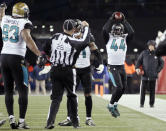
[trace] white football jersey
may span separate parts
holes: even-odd
[[[90,66],[90,56],[91,54],[89,46],[88,46],[83,50],[81,51],[75,65],[76,68],[84,68]]]
[[[114,36],[111,34],[109,34],[109,40],[106,46],[107,53],[108,59],[108,64],[111,65],[123,65],[125,61],[127,48],[126,39],[126,38],[128,34],[124,34],[123,36]]]
[[[28,24],[33,24],[28,19],[22,18],[18,18],[16,19],[11,16],[5,15],[2,19],[1,23],[2,35],[3,43],[3,47],[1,53],[2,54],[9,54],[20,55],[24,57],[25,57],[26,51],[26,44],[22,37],[21,36],[21,32],[24,28],[25,24],[30,23]]]

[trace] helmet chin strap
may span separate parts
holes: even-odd
[[[28,12],[25,12],[24,14],[24,18],[29,18],[29,16],[30,16]]]

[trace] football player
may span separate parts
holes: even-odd
[[[29,127],[25,122],[25,117],[27,109],[28,101],[28,73],[24,60],[26,52],[26,44],[30,50],[39,57],[41,54],[32,38],[30,34],[32,27],[33,27],[31,21],[28,19],[29,15],[29,9],[27,5],[25,3],[19,2],[14,5],[12,9],[12,16],[6,15],[5,14],[6,5],[5,4],[1,4],[0,11],[0,20],[2,32],[3,45],[1,53],[1,69],[3,77],[4,84],[5,90],[5,102],[7,110],[9,117],[9,122],[12,129],[29,129]],[[19,99],[18,97],[19,109],[19,118],[18,125],[16,122],[13,109],[14,100],[13,97],[14,81],[18,89]]]
[[[81,81],[81,83],[83,87],[85,99],[86,113],[86,119],[85,124],[89,126],[95,126],[94,122],[93,121],[91,116],[92,108],[92,104],[91,87],[92,80],[91,77],[91,72],[90,57],[91,53],[95,55],[98,59],[100,61],[102,61],[102,59],[98,49],[96,45],[95,46],[95,41],[94,37],[91,32],[89,35],[90,37],[89,47],[88,45],[83,51],[82,49],[81,53],[80,53],[75,65],[77,77],[77,83],[76,87],[77,89]],[[84,31],[82,29],[81,25],[81,21],[78,19],[74,20],[76,21],[75,32],[74,37],[78,39],[80,39],[81,38]],[[71,120],[70,119],[71,110],[69,107],[69,102],[67,99],[67,108],[68,114],[67,119],[59,123],[60,126],[71,126],[72,124]],[[104,66],[102,65],[99,67],[102,69],[98,69],[97,73],[102,73]]]
[[[125,72],[124,65],[126,54],[127,48],[127,44],[132,37],[134,32],[134,31],[121,12],[115,12],[109,19],[106,23],[103,28],[103,36],[105,41],[107,53],[108,61],[108,67],[110,78],[112,82],[113,88],[112,97],[109,104],[108,103],[108,108],[112,115],[112,116],[116,118],[116,117],[120,116],[120,114],[117,107],[118,102],[124,92],[127,82],[126,74]]]

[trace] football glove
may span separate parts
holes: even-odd
[[[96,68],[98,74],[101,74],[104,70],[104,66],[105,65],[101,64]]]
[[[7,7],[6,3],[1,3],[0,6],[0,8],[4,8],[7,9]]]
[[[39,75],[47,74],[51,69],[51,66],[44,66],[43,71],[42,69],[39,73]]]
[[[46,65],[47,59],[45,55],[41,55],[43,56],[39,56],[38,59],[39,63],[38,61],[38,65],[41,69],[41,67],[44,67],[45,63]]]

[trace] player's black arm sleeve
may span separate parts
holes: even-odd
[[[139,56],[136,63],[135,69],[138,69],[143,63],[143,58],[144,50]]]
[[[159,65],[157,70],[158,72],[159,73],[162,69],[164,66],[164,62],[162,58],[160,56],[159,58],[159,62],[158,60]]]
[[[26,23],[24,27],[24,29],[28,29],[33,30],[34,28],[32,24],[28,23]]]
[[[97,61],[95,64],[96,69],[100,64],[103,64],[103,60],[101,54],[98,49],[91,51],[91,53],[96,57]]]
[[[106,45],[109,39],[109,32],[111,31],[112,27],[113,24],[116,23],[116,20],[113,19],[113,17],[110,17],[107,21],[103,27],[102,31],[102,35],[104,40],[104,42]]]
[[[132,39],[134,35],[134,30],[127,20],[123,20],[125,21],[122,21],[122,23],[124,26],[126,33],[128,33],[127,40],[128,43],[131,39],[132,41]]]
[[[156,56],[166,56],[166,38],[164,41],[160,42],[158,46],[155,51]]]

